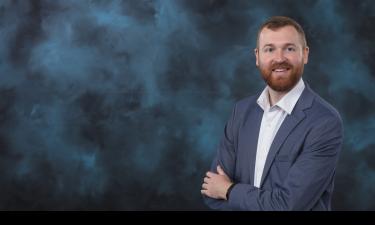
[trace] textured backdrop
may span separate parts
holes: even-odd
[[[256,68],[253,52],[258,26],[271,15],[286,15],[296,19],[305,29],[310,49],[310,60],[305,69],[304,79],[317,92],[340,111],[345,127],[345,141],[337,172],[333,208],[343,210],[375,210],[375,62],[374,39],[375,4],[372,0],[354,1],[307,1],[143,0],[124,1],[54,0],[47,1],[15,0],[0,0],[0,209],[70,209],[77,210],[92,209],[115,210],[206,210],[200,195],[202,178],[209,167],[234,102],[262,90],[264,85]]]

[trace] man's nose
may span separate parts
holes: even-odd
[[[278,49],[277,51],[276,49],[274,61],[280,63],[278,62],[282,62],[285,61],[286,57],[285,59],[284,53],[282,49]]]

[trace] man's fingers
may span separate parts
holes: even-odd
[[[208,183],[209,179],[210,178],[206,177],[204,179],[204,183]]]
[[[207,188],[207,184],[205,183],[202,184],[202,189],[206,190]]]
[[[205,195],[205,196],[213,198],[211,197],[213,197],[209,192],[208,190],[201,190],[201,194]]]
[[[214,175],[216,174],[214,173],[213,173],[209,171],[206,173],[206,176],[210,178]]]

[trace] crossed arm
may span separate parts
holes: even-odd
[[[232,184],[234,175],[232,171],[234,171],[235,153],[231,131],[229,130],[230,124],[226,128],[225,134],[219,148],[217,157],[214,161],[210,172],[207,172],[203,183],[201,192],[204,196],[206,203],[210,208],[224,210],[310,210],[319,200],[326,189],[333,179],[340,149],[342,142],[342,128],[341,121],[335,117],[327,117],[327,119],[318,122],[314,128],[310,133],[310,137],[306,141],[305,146],[295,162],[290,169],[286,178],[281,187],[276,187],[271,190],[259,189],[249,184],[241,183],[235,185],[232,190],[229,199],[226,199],[226,192],[229,186]],[[227,171],[227,173],[219,166],[224,164]],[[215,168],[217,173],[213,172]]]

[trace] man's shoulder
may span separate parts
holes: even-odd
[[[235,103],[236,110],[239,111],[244,111],[255,104],[256,104],[257,99],[259,96],[259,94],[255,94],[257,95],[250,95],[239,100]]]
[[[322,119],[325,118],[329,118],[342,121],[341,120],[341,117],[337,109],[330,103],[324,99],[319,95],[316,93],[312,91],[312,93],[314,97],[313,106],[312,104],[311,113],[313,114],[317,117]]]

